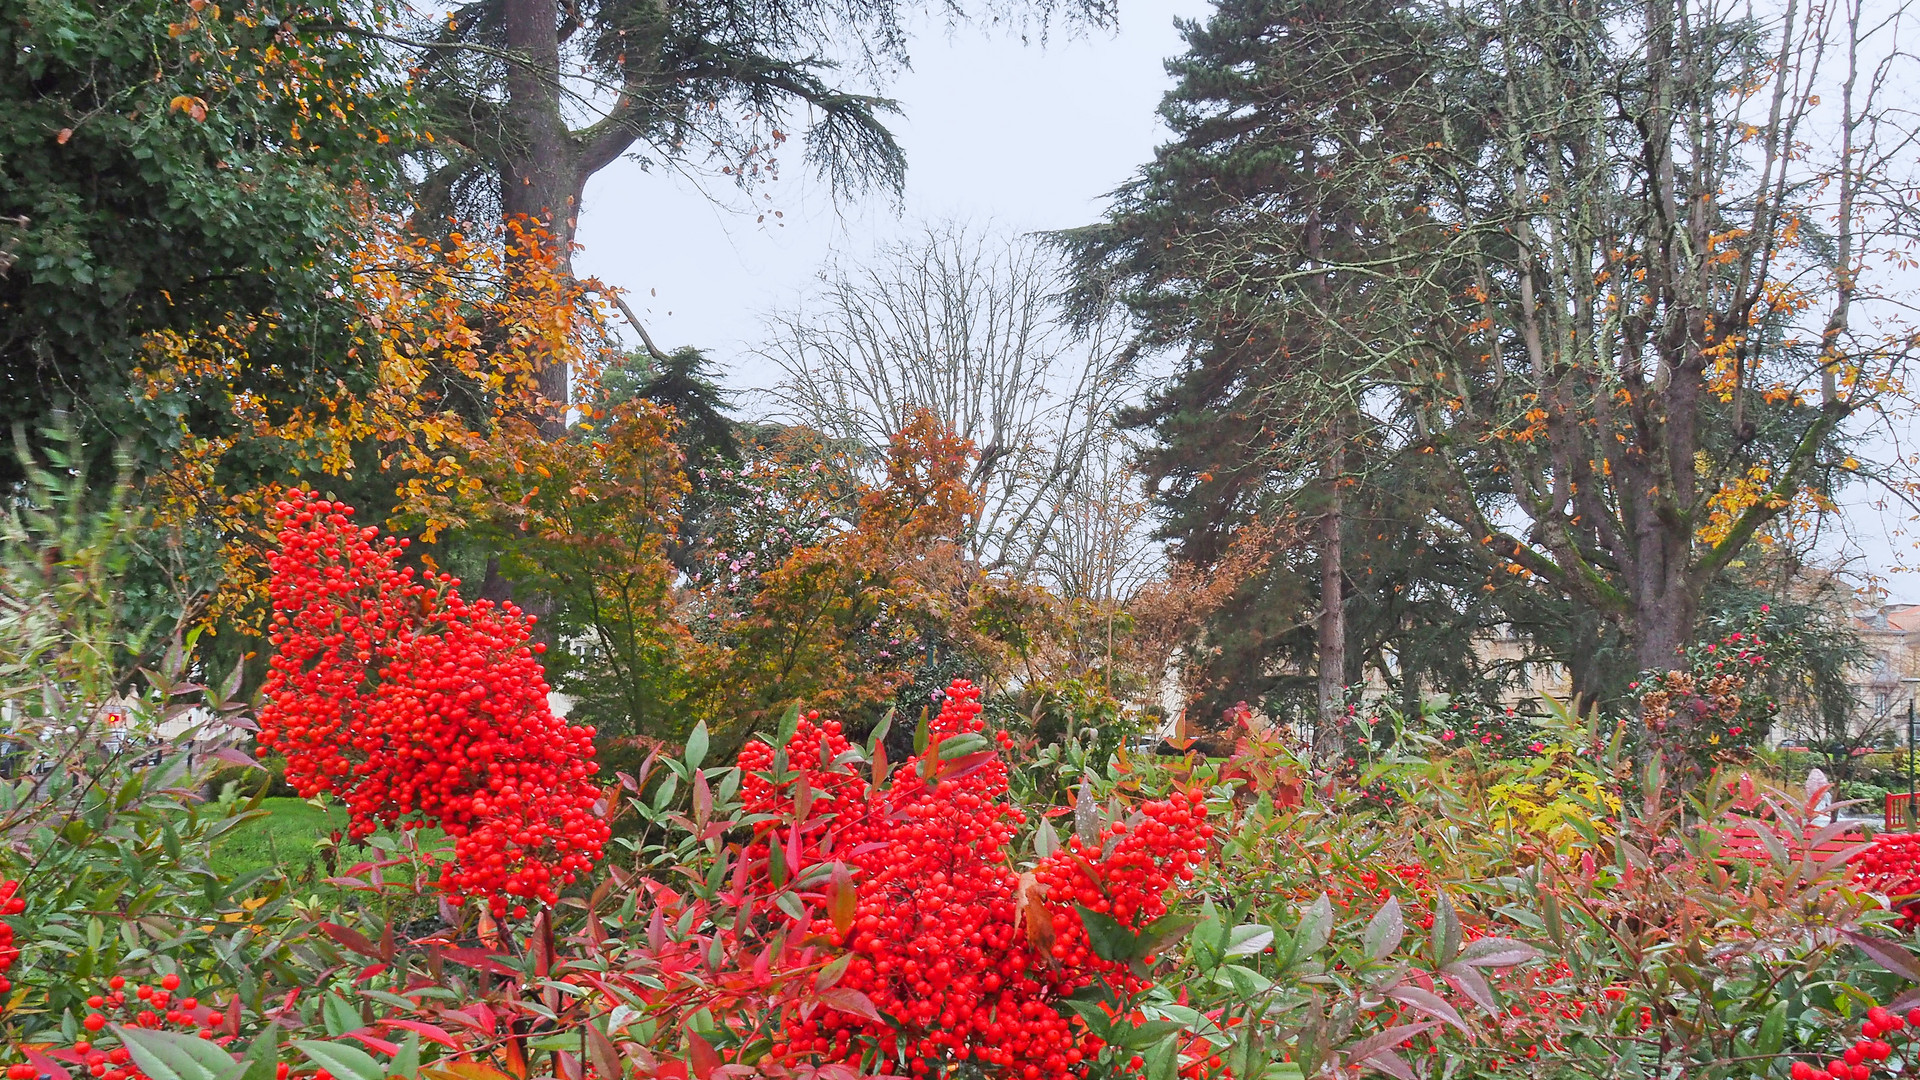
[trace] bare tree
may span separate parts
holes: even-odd
[[[1064,597],[1108,605],[1125,605],[1165,570],[1162,547],[1151,536],[1153,520],[1139,472],[1129,464],[1135,450],[1128,441],[1114,434],[1093,449],[1076,482],[1059,490],[1055,498],[1053,536],[1038,565],[1042,577]]]
[[[769,316],[770,332],[759,353],[784,373],[772,394],[781,412],[878,455],[914,410],[927,407],[974,444],[979,455],[969,482],[983,509],[969,539],[971,556],[983,569],[1030,577],[1053,559],[1064,517],[1085,511],[1089,465],[1111,442],[1111,416],[1128,391],[1124,361],[1114,336],[1100,330],[1078,335],[1062,324],[1055,301],[1061,269],[1043,247],[1027,239],[957,224],[935,224],[911,240],[884,246],[865,264],[835,263],[822,274],[823,286],[795,307]]]

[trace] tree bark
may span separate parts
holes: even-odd
[[[504,0],[504,28],[508,49],[517,59],[507,66],[507,111],[510,144],[500,180],[502,218],[509,223],[518,220],[535,226],[544,234],[542,259],[557,261],[560,273],[571,274],[571,248],[584,181],[578,150],[561,109],[559,18],[554,0]],[[539,390],[550,405],[539,421],[543,433],[553,438],[565,433],[570,371],[565,357],[553,357],[539,372]]]
[[[1317,699],[1316,756],[1321,763],[1330,765],[1344,753],[1346,638],[1343,597],[1342,501],[1340,433],[1335,432],[1335,450],[1321,463],[1326,502],[1319,524],[1321,610],[1318,623],[1317,658]]]

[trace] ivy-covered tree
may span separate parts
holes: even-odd
[[[150,468],[185,418],[202,426],[220,423],[218,403],[168,402],[166,414],[138,416],[128,394],[148,335],[158,332],[215,334],[249,356],[239,389],[271,393],[341,361],[347,351],[335,278],[357,218],[398,198],[398,149],[412,130],[401,79],[379,42],[335,26],[382,24],[382,14],[357,0],[245,0],[232,4],[151,0],[0,0],[0,237],[0,427],[20,423],[36,436],[57,406],[73,410],[79,430],[103,461],[114,442],[129,442],[139,465]],[[18,477],[9,455],[0,471]]]

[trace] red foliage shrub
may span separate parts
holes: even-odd
[[[277,649],[265,684],[259,743],[286,756],[288,781],[304,796],[330,791],[346,802],[353,836],[365,836],[380,825],[439,826],[455,839],[455,859],[443,868],[440,886],[453,897],[484,896],[496,914],[524,914],[523,901],[554,902],[558,889],[599,860],[609,829],[594,807],[603,795],[594,783],[593,729],[570,725],[552,715],[536,645],[528,646],[532,619],[510,604],[466,603],[448,574],[419,574],[399,562],[406,543],[351,524],[352,508],[301,492],[276,506],[280,546],[271,559],[272,643]]]

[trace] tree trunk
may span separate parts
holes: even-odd
[[[544,232],[542,258],[557,261],[561,273],[571,273],[571,247],[583,183],[580,156],[561,110],[558,12],[553,0],[504,0],[504,26],[507,47],[516,59],[508,64],[506,108],[510,145],[500,181],[502,217],[508,224],[518,219]],[[565,357],[554,357],[541,369],[538,389],[551,406],[541,418],[541,430],[551,438],[564,434],[570,375]]]
[[[1319,525],[1321,610],[1318,625],[1317,658],[1317,702],[1316,756],[1322,764],[1333,764],[1344,752],[1346,641],[1343,596],[1341,459],[1336,432],[1336,448],[1322,464],[1322,480],[1325,485],[1326,503]]]
[[[1691,590],[1681,586],[1652,595],[1635,597],[1634,623],[1636,660],[1642,671],[1664,671],[1673,669],[1680,661],[1681,653],[1690,640],[1699,600]]]

